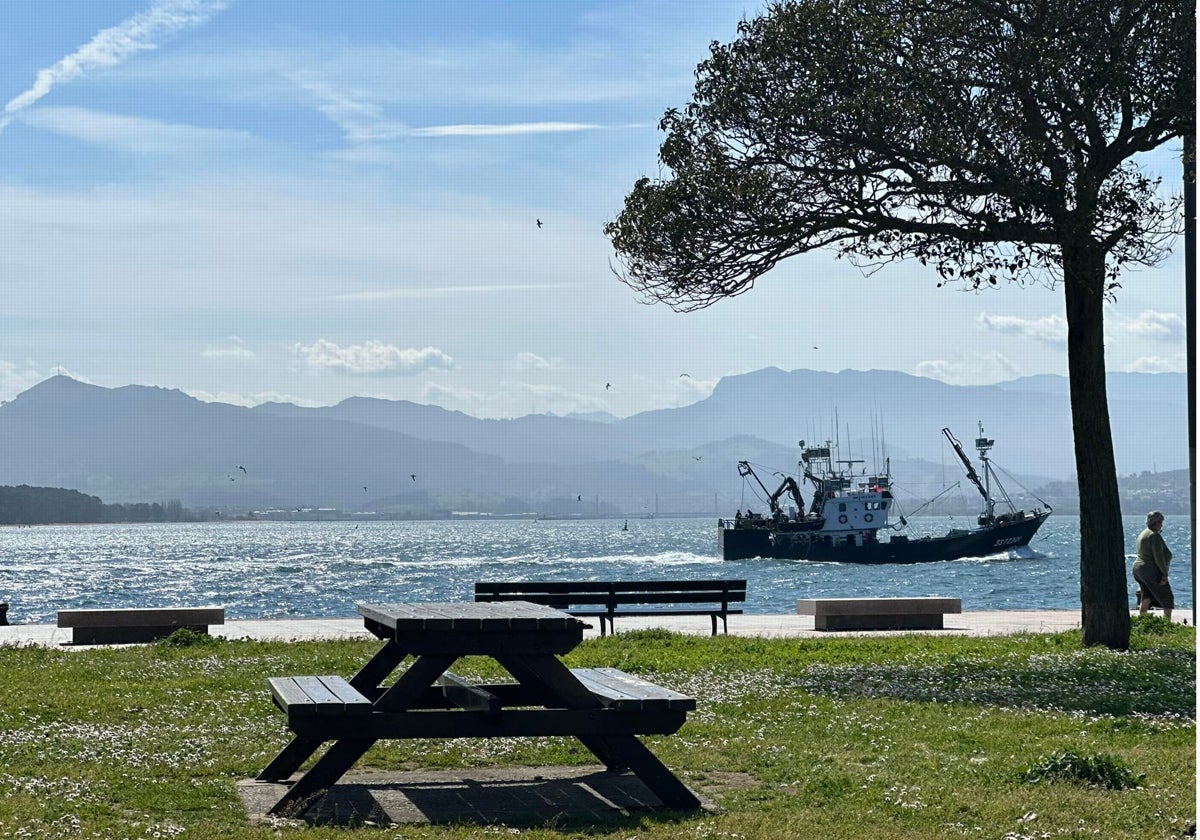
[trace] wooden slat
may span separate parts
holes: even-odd
[[[268,683],[274,700],[279,707],[285,711],[296,709],[302,712],[305,706],[314,707],[313,702],[308,696],[296,683],[294,678],[288,677],[270,677]]]
[[[371,708],[371,701],[356,690],[341,676],[298,676],[294,677],[271,677],[268,681],[276,705],[288,712],[289,716],[353,714],[367,714]]]
[[[613,668],[596,668],[592,669],[571,669],[572,674],[607,707],[623,711],[632,711],[656,708],[678,710],[693,710],[697,706],[694,699]]]
[[[444,697],[459,708],[493,713],[497,713],[503,708],[498,697],[484,689],[468,682],[450,671],[445,671],[436,684],[441,687]]]

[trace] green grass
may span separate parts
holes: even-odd
[[[236,780],[253,777],[289,739],[264,687],[266,676],[308,673],[352,674],[378,646],[358,641],[263,643],[177,637],[152,646],[72,651],[25,647],[0,648],[0,838],[234,838],[458,838],[495,836],[737,840],[741,838],[1166,838],[1181,835],[1196,816],[1195,629],[1138,619],[1129,653],[1080,648],[1079,632],[999,637],[904,636],[770,640],[735,637],[689,637],[652,630],[587,641],[567,658],[571,666],[616,666],[697,697],[698,707],[678,735],[645,739],[664,762],[722,810],[699,815],[637,814],[601,825],[312,828],[301,823],[249,824],[235,790]],[[570,738],[392,742],[374,747],[359,767],[397,769],[594,763]],[[460,674],[489,679],[504,677],[491,660],[469,659],[454,666]]]

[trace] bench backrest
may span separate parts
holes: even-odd
[[[509,601],[522,600],[562,609],[599,605],[611,610],[623,604],[676,604],[719,603],[724,607],[733,602],[744,602],[746,598],[746,580],[652,580],[644,581],[482,581],[475,584],[475,601]]]

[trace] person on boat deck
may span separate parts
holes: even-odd
[[[1136,559],[1132,568],[1133,579],[1139,584],[1139,614],[1145,614],[1152,606],[1161,605],[1165,617],[1170,620],[1174,604],[1174,596],[1169,580],[1169,570],[1172,554],[1161,534],[1165,516],[1157,510],[1146,515],[1146,527],[1136,539]]]

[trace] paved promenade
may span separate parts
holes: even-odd
[[[876,636],[909,633],[925,635],[992,635],[1057,632],[1080,628],[1081,620],[1079,610],[1050,611],[981,611],[946,615],[944,630],[869,631],[816,631],[813,617],[794,614],[729,616],[728,633],[741,636],[826,638],[831,636],[864,635]],[[212,628],[213,635],[228,638],[245,638],[253,640],[308,640],[371,637],[358,617],[272,620],[235,620]],[[70,645],[71,630],[51,624],[0,625],[0,645]],[[617,618],[617,633],[639,629],[662,628],[686,634],[707,635],[712,631],[708,617]],[[1175,610],[1174,621],[1193,624],[1192,610]],[[585,633],[586,638],[599,636],[598,622],[592,621],[593,628]]]

